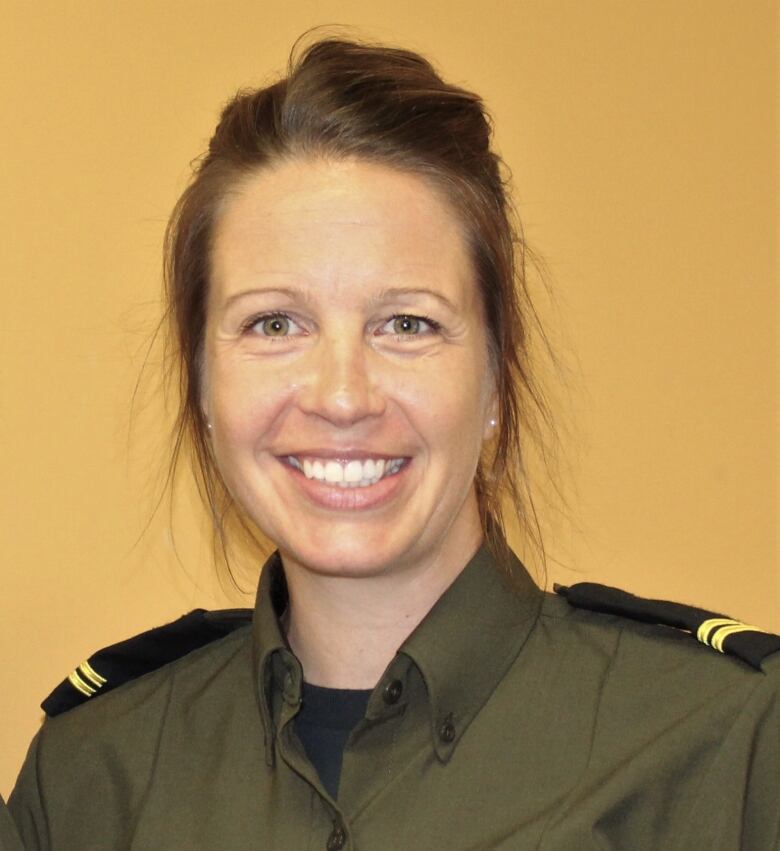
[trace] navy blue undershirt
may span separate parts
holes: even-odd
[[[304,682],[302,689],[302,703],[294,722],[294,729],[302,743],[307,756],[317,771],[323,785],[333,799],[337,798],[343,755],[347,740],[353,729],[364,716],[371,690],[357,690],[335,689],[311,685]]]

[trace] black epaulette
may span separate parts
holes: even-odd
[[[565,597],[572,606],[649,623],[673,627],[688,632],[702,643],[720,652],[735,656],[758,670],[762,670],[761,664],[764,659],[780,650],[780,636],[723,615],[691,606],[668,601],[642,598],[616,588],[594,583],[582,582],[569,587],[554,585],[555,592]]]
[[[251,621],[252,609],[212,610],[196,609],[174,621],[98,651],[68,675],[40,705],[48,717],[52,717],[67,711],[92,698],[105,694],[115,688],[178,659],[195,650],[225,636]]]

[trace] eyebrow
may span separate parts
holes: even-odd
[[[405,287],[385,288],[370,299],[372,305],[379,304],[398,298],[425,295],[433,298],[441,303],[452,312],[457,312],[457,307],[443,294],[427,288]],[[296,302],[308,302],[312,301],[311,295],[304,291],[282,287],[260,287],[243,290],[228,297],[225,301],[225,307],[229,307],[235,302],[247,296],[257,294],[281,294]]]
[[[389,301],[395,298],[406,296],[428,295],[440,302],[447,308],[453,312],[457,312],[457,307],[445,296],[437,291],[426,288],[406,287],[398,287],[383,289],[376,297],[372,298],[372,303],[377,303]]]
[[[289,298],[293,301],[301,301],[306,302],[311,300],[307,293],[292,289],[283,287],[252,287],[235,293],[227,298],[224,303],[225,307],[229,307],[234,303],[248,296],[254,295],[275,294],[280,294]]]

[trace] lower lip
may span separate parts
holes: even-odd
[[[362,511],[378,507],[390,501],[397,493],[402,486],[408,469],[411,465],[411,460],[407,459],[398,472],[380,479],[377,483],[363,487],[343,487],[322,482],[316,479],[309,479],[299,470],[281,458],[281,463],[312,502],[328,509],[344,511]]]

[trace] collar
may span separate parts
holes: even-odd
[[[301,665],[290,649],[281,627],[279,619],[287,604],[287,588],[280,554],[277,549],[268,559],[262,569],[259,582],[252,625],[252,649],[255,690],[263,722],[266,759],[267,765],[273,765],[275,749],[274,743],[281,702],[292,704],[299,702],[303,679]]]
[[[428,693],[434,747],[440,760],[447,761],[464,733],[515,660],[534,626],[540,612],[543,595],[517,557],[511,552],[511,569],[507,574],[497,563],[484,542],[464,569],[398,651],[409,657],[422,674]]]
[[[376,719],[401,708],[405,701],[396,695],[414,667],[424,682],[429,706],[432,740],[438,759],[448,761],[466,729],[479,712],[518,655],[539,616],[543,595],[517,557],[511,552],[511,572],[503,571],[484,542],[454,581],[400,648],[373,692],[367,708],[367,718]],[[257,696],[264,723],[267,762],[272,765],[277,721],[283,704],[299,704],[303,676],[300,664],[288,646],[278,620],[286,604],[287,594],[281,558],[277,550],[267,561],[261,574],[253,622],[253,654]]]

